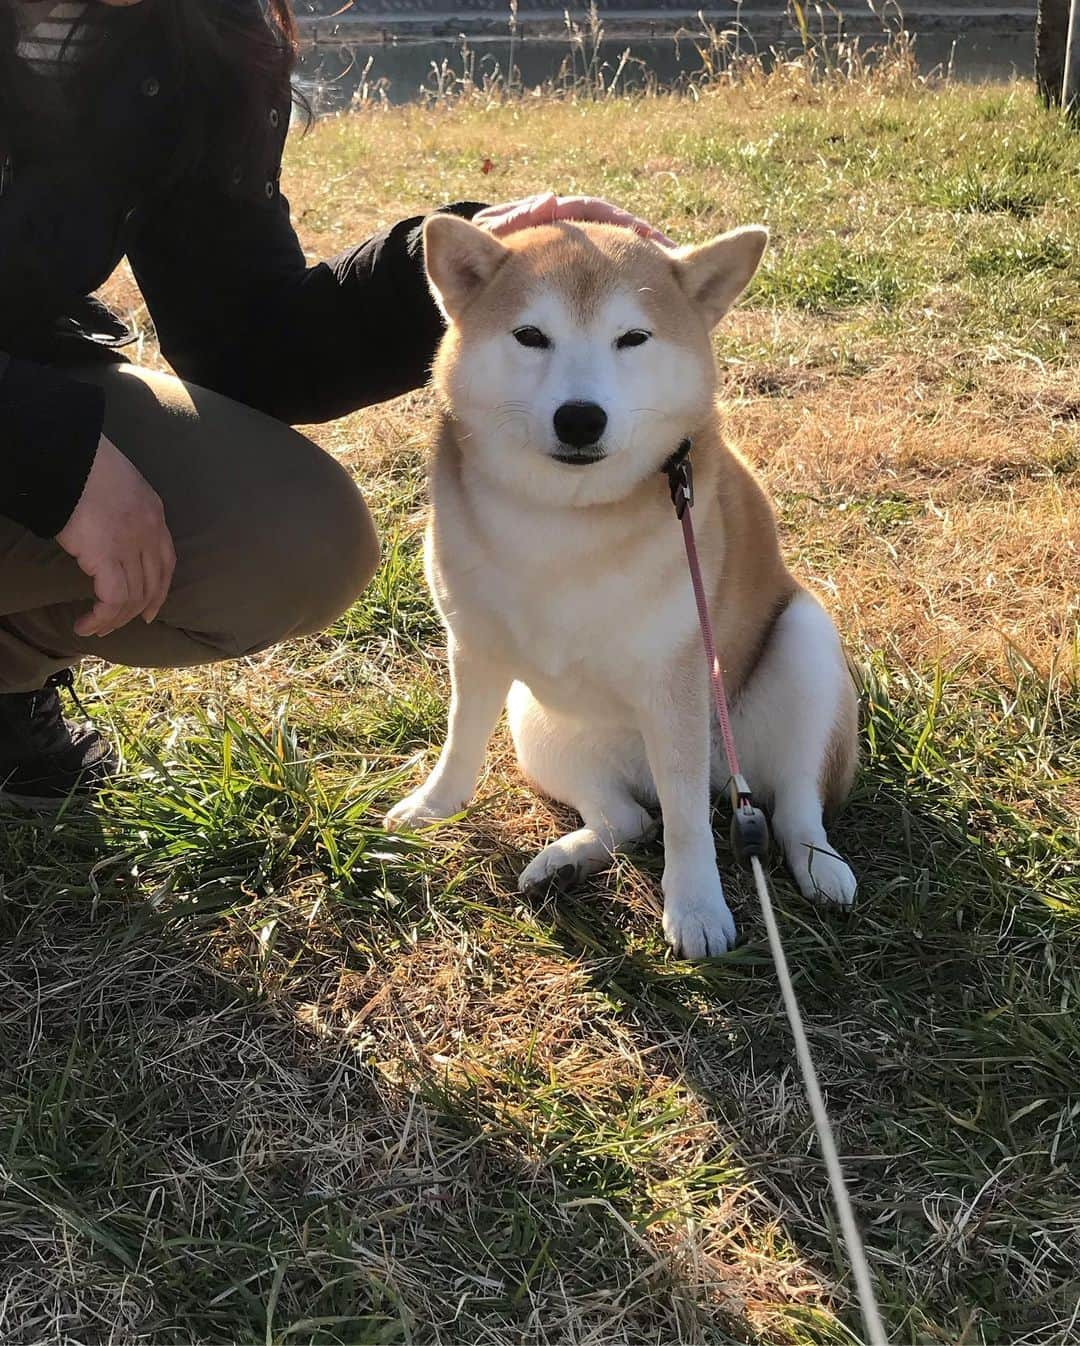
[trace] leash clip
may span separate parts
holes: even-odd
[[[669,468],[667,473],[672,502],[675,508],[677,518],[681,521],[687,508],[692,508],[694,501],[693,470],[689,458],[685,458]]]
[[[742,775],[734,775],[731,781],[732,813],[730,839],[733,852],[741,864],[747,865],[753,856],[763,860],[768,854],[770,839],[768,824],[764,812],[755,805],[749,785]]]

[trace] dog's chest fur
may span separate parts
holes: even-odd
[[[620,718],[648,685],[663,677],[696,636],[696,617],[678,524],[668,504],[666,483],[657,477],[655,507],[642,519],[632,511],[587,509],[550,511],[510,499],[483,483],[463,476],[458,466],[437,463],[432,476],[433,520],[428,539],[428,575],[445,623],[461,640],[502,662],[547,705],[563,711]]]

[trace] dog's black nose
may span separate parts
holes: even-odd
[[[560,442],[576,448],[585,448],[596,444],[600,439],[607,425],[607,415],[600,405],[590,402],[577,401],[564,403],[554,412],[554,428]]]

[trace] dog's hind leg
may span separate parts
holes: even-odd
[[[585,825],[547,845],[521,873],[518,886],[523,891],[544,887],[553,880],[563,887],[610,866],[614,853],[650,836],[658,825],[636,798],[646,790],[647,766],[643,749],[625,729],[596,728],[542,707],[523,684],[515,683],[508,701],[508,718],[520,766],[532,783],[547,795],[576,809]]]
[[[772,800],[771,827],[804,896],[846,907],[853,902],[857,882],[850,868],[831,846],[823,822],[824,811],[838,806],[850,787],[857,759],[857,700],[838,636],[830,617],[809,593],[798,593],[776,622],[761,661],[734,707],[732,723],[743,771],[759,799]],[[713,777],[717,785],[723,784],[727,767],[720,752]]]

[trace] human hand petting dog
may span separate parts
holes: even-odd
[[[628,228],[640,236],[670,247],[676,246],[671,239],[645,221],[602,199],[585,196],[560,197],[549,191],[519,201],[488,207],[473,216],[473,222],[496,236],[504,236],[518,230],[558,221],[602,223]]]

